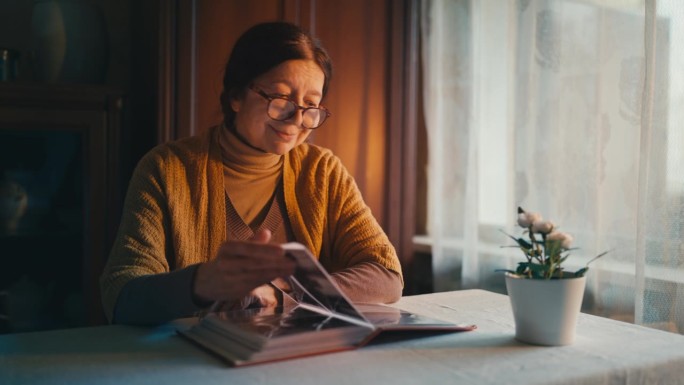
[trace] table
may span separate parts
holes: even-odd
[[[684,384],[684,336],[585,314],[580,315],[577,337],[574,345],[559,347],[544,347],[521,344],[514,339],[514,324],[507,296],[480,290],[459,291],[404,297],[395,306],[430,316],[462,323],[477,323],[476,331],[434,336],[370,345],[357,350],[241,368],[228,368],[223,362],[175,334],[174,329],[168,325],[152,328],[115,325],[7,335],[0,336],[0,384],[272,384],[421,384]]]

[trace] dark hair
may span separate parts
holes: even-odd
[[[283,22],[270,22],[255,25],[242,34],[235,44],[225,68],[221,98],[221,102],[225,123],[229,128],[234,122],[235,114],[230,105],[230,99],[241,95],[255,78],[265,73],[282,63],[289,60],[306,59],[315,61],[324,73],[323,97],[326,93],[332,74],[332,63],[330,58],[320,42],[294,24]]]

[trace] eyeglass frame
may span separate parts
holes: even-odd
[[[327,120],[332,114],[329,110],[322,105],[320,105],[317,107],[304,107],[297,104],[296,102],[285,96],[276,96],[270,95],[254,84],[250,84],[248,88],[268,101],[267,110],[267,114],[270,119],[277,121],[285,121],[292,118],[296,114],[298,110],[301,110],[303,115],[307,110],[319,110],[324,112],[324,117],[321,123],[315,127],[312,128],[303,126],[303,120],[301,125],[306,129],[314,130],[320,128]],[[268,112],[268,111],[273,100],[278,99],[284,100],[291,103],[295,107],[292,113],[288,116],[282,119],[277,119],[272,117]]]

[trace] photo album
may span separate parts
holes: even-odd
[[[241,366],[354,349],[365,345],[380,335],[401,332],[402,338],[412,338],[437,333],[468,331],[475,329],[475,325],[456,324],[426,317],[383,304],[352,303],[308,249],[299,243],[288,243],[283,245],[287,255],[296,261],[297,266],[294,274],[276,285],[283,297],[279,307],[250,308],[237,310],[220,309],[194,318],[188,318],[175,321],[178,333],[225,360],[230,366]]]

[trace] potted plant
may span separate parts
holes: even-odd
[[[525,254],[525,260],[519,263],[516,270],[503,270],[506,274],[506,286],[511,303],[515,322],[517,340],[528,343],[548,346],[567,345],[574,342],[577,318],[580,311],[586,282],[585,274],[588,270],[588,264],[606,254],[602,253],[589,261],[585,267],[573,272],[566,271],[563,266],[570,254],[573,238],[570,234],[558,231],[554,222],[543,220],[540,214],[526,211],[519,207],[517,222],[524,229],[522,238],[506,234],[517,243],[513,247],[519,248]]]

